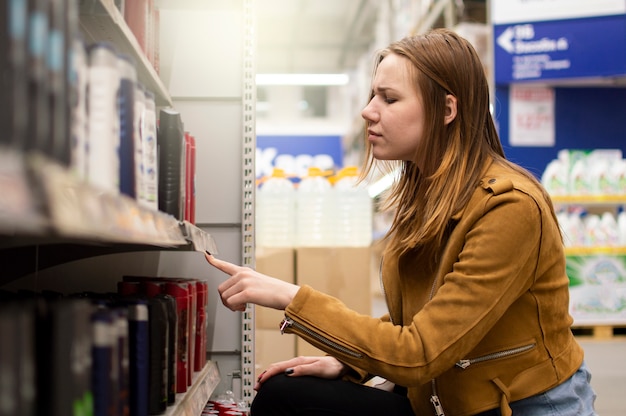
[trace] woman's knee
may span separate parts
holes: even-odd
[[[290,406],[292,405],[291,400],[294,396],[293,395],[295,386],[293,382],[295,378],[291,379],[287,376],[283,375],[277,375],[266,380],[261,386],[255,396],[251,405],[251,413],[253,416],[274,415],[289,415],[291,410]]]

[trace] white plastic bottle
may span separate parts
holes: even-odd
[[[342,246],[362,247],[371,245],[373,228],[372,224],[373,208],[373,202],[369,195],[366,187],[362,184],[358,183],[358,169],[354,166],[349,166],[340,170],[337,176],[337,180],[334,185],[335,201],[335,216],[336,228],[335,245]]]
[[[569,215],[567,223],[567,229],[565,229],[565,233],[568,238],[569,242],[569,246],[574,247],[581,247],[585,245],[586,239],[586,232],[585,221],[584,219],[587,215],[586,211],[578,209],[574,209]]]
[[[70,95],[71,109],[71,139],[70,143],[71,157],[70,169],[77,179],[84,180],[87,178],[87,139],[88,130],[87,125],[88,119],[87,108],[88,78],[89,74],[87,53],[85,44],[80,39],[74,39],[70,51],[72,59],[72,65],[70,69],[71,77],[71,91]]]
[[[571,235],[570,226],[569,219],[570,221],[570,216],[567,210],[562,209],[556,213],[557,221],[563,235],[564,246],[569,247],[573,246],[573,239]]]
[[[619,246],[619,233],[617,219],[615,215],[611,212],[605,212],[601,214],[600,225],[602,229],[605,236],[605,240],[604,245],[611,247]]]
[[[618,240],[618,244],[622,247],[626,247],[626,211],[623,210],[623,208],[620,208],[619,212],[617,215],[617,223],[619,239]]]
[[[307,176],[302,179],[299,184],[296,191],[296,246],[303,247],[321,247],[332,246],[335,237],[334,228],[334,205],[332,187],[330,183],[319,168],[309,167]]]
[[[591,192],[589,178],[589,173],[587,164],[585,159],[579,159],[572,166],[569,178],[570,194],[575,195],[589,195]]]
[[[611,174],[615,183],[615,194],[620,195],[626,195],[626,159],[621,160],[614,163],[611,169]]]
[[[142,129],[139,139],[141,142],[141,157],[143,197],[147,206],[158,211],[158,161],[157,136],[157,127],[155,97],[152,92],[146,90],[144,94],[143,107],[143,119],[140,121]]]
[[[88,92],[87,102],[88,110],[88,145],[87,166],[88,182],[95,187],[118,194],[120,177],[119,172],[120,161],[119,156],[119,118],[117,112],[117,94],[120,82],[120,77],[116,52],[112,44],[106,43],[91,44],[88,55],[89,59]]]
[[[142,143],[144,133],[145,103],[145,93],[143,85],[139,82],[136,82],[134,86],[135,90],[134,99],[134,109],[133,132],[135,151],[135,175],[137,195],[137,199],[139,204],[147,207],[144,174],[145,169],[143,161],[143,151],[144,151]],[[154,208],[158,210],[158,205]]]
[[[594,214],[589,214],[584,217],[583,222],[585,227],[585,231],[584,246],[591,247],[606,246],[607,238],[605,234],[605,230],[601,226],[601,219],[600,215]]]
[[[597,158],[592,163],[588,163],[588,168],[589,182],[591,193],[595,195],[610,195],[616,193],[616,183],[612,175],[608,159]]]
[[[542,184],[551,195],[566,195],[568,192],[568,178],[566,166],[560,159],[553,159],[547,166],[542,175],[541,180]]]
[[[293,183],[287,178],[284,171],[278,168],[274,168],[271,176],[258,188],[256,198],[256,245],[266,247],[292,247],[295,243],[295,197],[296,197]]]

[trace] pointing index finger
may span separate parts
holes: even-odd
[[[207,252],[205,255],[206,260],[213,266],[223,272],[227,274],[232,276],[234,274],[239,270],[239,266],[216,258],[212,255]]]

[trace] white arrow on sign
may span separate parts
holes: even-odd
[[[513,45],[512,39],[514,38],[514,32],[513,27],[508,27],[497,39],[497,44],[509,53],[513,53],[515,49]]]

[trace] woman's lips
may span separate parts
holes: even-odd
[[[373,131],[368,129],[367,133],[368,135],[368,140],[372,140],[376,139],[376,138],[381,136],[381,135]]]

